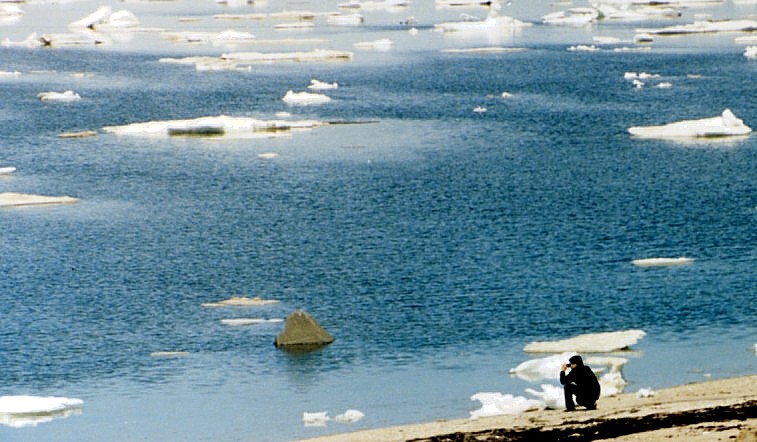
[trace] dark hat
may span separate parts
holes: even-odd
[[[568,359],[571,364],[575,364],[581,366],[583,365],[583,361],[580,355],[575,355]]]

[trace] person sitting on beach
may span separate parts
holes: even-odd
[[[597,401],[600,395],[600,385],[595,375],[589,366],[584,365],[581,356],[575,355],[569,359],[569,363],[562,365],[560,376],[560,381],[564,388],[564,392],[566,407],[566,411],[575,411],[575,405],[572,397],[575,395],[577,404],[585,407],[590,410],[595,409]],[[570,367],[570,372],[566,374],[567,367]]]

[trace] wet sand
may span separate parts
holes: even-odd
[[[656,391],[652,397],[637,398],[635,392],[600,399],[597,410],[588,411],[579,407],[577,411],[549,410],[527,412],[517,415],[503,415],[477,419],[445,420],[320,437],[306,440],[312,442],[467,441],[575,440],[653,441],[716,441],[720,440],[757,441],[757,375],[688,384]]]

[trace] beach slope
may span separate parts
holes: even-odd
[[[543,440],[600,440],[607,439],[629,441],[692,441],[736,440],[753,441],[757,436],[757,375],[688,384],[656,391],[652,397],[639,397],[634,393],[601,398],[597,410],[568,412],[561,410],[549,410],[528,412],[516,415],[503,415],[478,419],[442,420],[433,422],[371,430],[308,439],[308,442],[435,441],[496,441]]]

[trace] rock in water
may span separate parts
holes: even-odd
[[[275,339],[275,345],[279,347],[308,350],[322,347],[329,344],[334,341],[334,337],[319,325],[315,319],[307,313],[301,310],[297,310],[287,317],[284,329]]]

